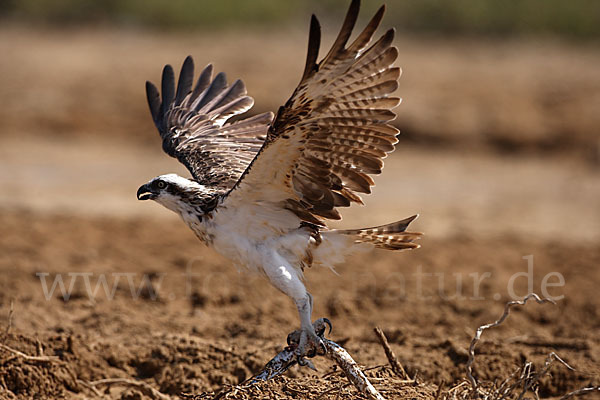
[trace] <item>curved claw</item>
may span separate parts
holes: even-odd
[[[329,327],[328,336],[332,331],[332,324],[328,318],[322,318],[323,322]]]
[[[318,356],[322,356],[328,353],[327,347],[324,341],[326,340],[324,336],[328,326],[330,334],[332,330],[332,325],[329,319],[325,318],[320,318],[313,323],[312,327],[302,330],[297,330],[291,333],[287,337],[288,348],[296,354],[297,363],[301,366],[308,366],[313,369],[312,363],[308,359]]]
[[[301,356],[297,356],[297,363],[302,367],[306,366],[315,371],[317,371],[317,369],[313,363],[309,360],[303,359],[305,358]]]
[[[317,336],[318,336],[322,337],[325,331],[326,327],[326,325],[329,329],[328,334],[330,334],[332,330],[332,325],[329,319],[325,318],[320,318],[313,323]]]
[[[303,367],[308,365],[308,361],[304,359],[304,356],[298,355],[296,359],[299,366]]]
[[[316,349],[314,350],[316,354],[316,355],[323,356],[327,354],[327,348],[325,344],[321,341],[318,346],[321,351],[320,352]]]

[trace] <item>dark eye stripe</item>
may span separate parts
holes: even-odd
[[[157,189],[164,189],[168,186],[165,182],[161,180],[157,180],[152,183],[152,187],[156,190]]]

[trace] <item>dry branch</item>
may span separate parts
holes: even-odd
[[[102,396],[102,393],[88,382],[81,379],[77,379],[77,383],[78,383],[86,388],[92,392],[99,398],[103,397]]]
[[[14,302],[12,299],[10,303],[10,308],[8,316],[8,321],[7,326],[5,331],[5,335],[8,336],[12,327],[14,311]]]
[[[345,372],[346,376],[359,391],[369,396],[369,398],[379,400],[384,400],[383,396],[374,388],[357,364],[345,349],[334,342],[324,338],[324,342],[327,349],[327,356],[336,362]]]
[[[472,374],[472,367],[475,357],[475,348],[481,337],[484,330],[498,326],[503,323],[508,316],[512,307],[517,305],[522,306],[526,304],[529,299],[533,298],[537,303],[541,304],[549,302],[549,303],[556,304],[553,300],[545,298],[541,299],[536,293],[529,293],[523,300],[511,301],[506,303],[503,314],[499,319],[492,323],[480,326],[477,330],[475,335],[472,340],[469,347],[469,356],[466,367],[467,376],[471,384],[472,391],[477,395],[479,395],[479,386],[476,380]]]
[[[370,399],[383,400],[383,396],[375,389],[368,379],[360,369],[358,365],[345,349],[336,343],[326,338],[322,338],[327,351],[326,355],[337,363],[344,372],[349,381],[362,393],[367,395]],[[262,381],[269,380],[280,375],[297,363],[295,352],[289,347],[287,347],[270,360],[262,371],[248,381],[248,386]]]
[[[595,392],[600,392],[600,386],[595,386],[591,387],[587,387],[576,390],[562,396],[559,400],[565,400],[569,398],[574,396],[583,395]]]
[[[531,386],[539,381],[539,379],[545,375],[548,371],[552,365],[554,361],[558,361],[565,366],[570,370],[574,369],[569,365],[556,354],[552,351],[548,356],[543,367],[539,371],[534,374],[530,368],[528,370],[528,374],[521,379],[523,383],[523,388],[517,400],[521,400],[525,395]]]
[[[378,338],[381,344],[384,349],[386,356],[389,362],[394,373],[401,378],[406,380],[410,379],[408,375],[404,369],[391,348],[385,335],[379,327],[375,327],[374,331]]]
[[[27,361],[44,363],[57,362],[61,362],[58,356],[31,356],[14,349],[6,345],[0,343],[0,349],[4,350],[13,354]]]
[[[280,352],[268,362],[261,372],[248,380],[247,383],[250,385],[263,381],[269,380],[282,374],[295,364],[297,364],[296,357],[293,350],[287,346],[285,349]]]
[[[383,396],[376,390],[354,360],[343,347],[323,336],[325,330],[323,320],[317,320],[314,325],[316,331],[321,338],[326,349],[326,356],[336,362],[344,372],[349,381],[362,393],[367,395],[371,399],[380,400],[384,400]],[[297,358],[293,346],[288,346],[267,363],[264,369],[258,374],[247,381],[245,385],[252,385],[261,381],[269,380],[285,372],[292,366],[297,364]],[[288,343],[293,343],[295,342],[298,331],[294,331],[288,337]],[[311,362],[306,359],[307,365],[314,369]]]
[[[475,348],[481,337],[484,330],[500,325],[508,317],[511,307],[517,305],[522,306],[526,304],[528,300],[533,298],[536,302],[541,304],[548,302],[555,304],[551,299],[541,298],[536,293],[530,293],[523,300],[508,302],[505,306],[504,311],[501,317],[493,323],[487,324],[479,327],[471,342],[469,349],[469,358],[467,364],[467,374],[471,389],[468,391],[462,391],[458,397],[463,399],[470,398],[482,398],[486,400],[503,400],[509,398],[523,399],[526,395],[528,391],[533,391],[537,399],[537,386],[541,378],[547,374],[554,363],[558,362],[570,370],[574,370],[571,366],[559,357],[556,353],[552,352],[548,355],[544,364],[539,370],[530,362],[526,362],[517,370],[504,380],[499,386],[494,382],[490,388],[482,389],[477,381],[472,374],[472,367],[475,356]],[[595,386],[591,387],[585,387],[571,392],[561,397],[559,400],[565,400],[571,397],[590,393],[600,391],[600,387]],[[464,383],[455,387],[448,391],[449,395],[451,392],[453,400],[457,398],[457,391]],[[520,391],[517,396],[516,391]]]
[[[445,385],[445,381],[443,379],[438,386],[437,390],[436,391],[435,400],[437,400],[441,399],[442,391],[443,390]]]

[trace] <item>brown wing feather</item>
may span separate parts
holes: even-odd
[[[379,174],[383,166],[383,159],[394,147],[398,131],[388,123],[396,117],[391,109],[399,104],[400,99],[389,97],[397,88],[400,69],[392,66],[399,52],[392,46],[394,31],[390,30],[369,47],[373,35],[381,21],[384,11],[382,6],[364,29],[351,44],[347,43],[357,19],[360,1],[353,0],[339,34],[331,49],[320,63],[316,63],[319,46],[320,28],[317,18],[312,16],[306,66],[300,83],[286,104],[280,108],[267,136],[267,141],[229,196],[239,196],[277,203],[293,212],[306,222],[324,224],[322,218],[339,220],[340,216],[336,208],[348,206],[353,202],[363,203],[358,193],[370,193],[370,188],[374,183],[370,175]]]
[[[147,98],[153,119],[163,140],[163,148],[166,153],[176,158],[186,166],[196,180],[202,184],[228,190],[234,185],[260,149],[266,137],[268,127],[273,118],[272,113],[265,113],[230,124],[226,123],[229,118],[249,110],[253,104],[253,99],[246,95],[246,87],[240,79],[228,86],[224,72],[220,73],[212,80],[212,65],[208,65],[202,72],[193,90],[194,64],[191,57],[187,57],[183,63],[176,89],[173,68],[169,65],[165,66],[161,83],[162,99],[156,87],[150,82],[146,83]]]

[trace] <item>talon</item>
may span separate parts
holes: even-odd
[[[306,366],[315,371],[318,372],[317,368],[315,366],[310,360],[306,360]]]
[[[322,356],[328,354],[328,348],[325,342],[324,334],[328,326],[330,334],[332,330],[332,325],[329,319],[325,318],[319,318],[310,325],[306,324],[302,328],[291,333],[287,337],[287,342],[289,347],[296,355],[297,361],[300,366],[308,366],[312,368],[309,364],[308,359],[318,356]]]
[[[302,366],[307,366],[309,363],[309,361],[304,359],[304,357],[300,355],[298,355],[297,358],[297,362],[299,366],[304,367]]]
[[[316,354],[320,356],[323,356],[327,354],[327,348],[324,342],[321,341],[319,344],[319,348],[323,351],[319,352],[316,352]],[[314,350],[316,351],[316,349]]]
[[[332,325],[329,319],[327,318],[322,318],[323,322],[329,327],[328,336],[332,331]]]
[[[302,356],[297,356],[297,362],[299,366],[304,367],[306,366],[307,367],[315,371],[317,371],[317,369],[313,363],[309,360],[306,359]]]
[[[328,334],[330,334],[332,330],[332,325],[329,319],[325,318],[320,318],[313,323],[313,326],[317,335],[318,336],[323,337],[324,331],[325,333],[326,325],[329,329]]]

